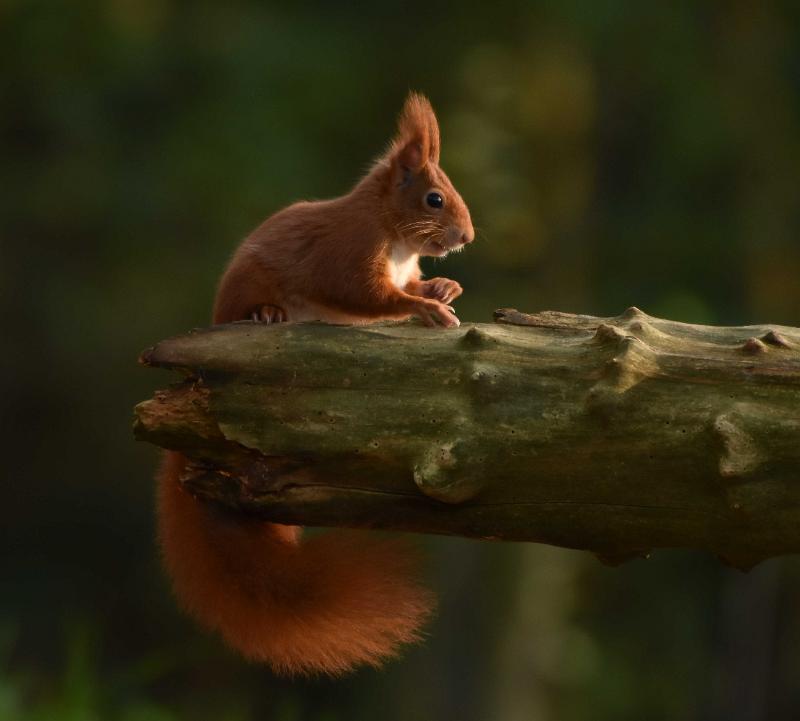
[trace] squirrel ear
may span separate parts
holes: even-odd
[[[411,92],[407,98],[398,120],[398,132],[391,145],[389,153],[391,161],[413,172],[417,172],[430,162],[438,164],[440,152],[440,136],[438,123],[430,103],[426,97],[416,92]]]

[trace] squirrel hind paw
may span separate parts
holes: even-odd
[[[287,321],[287,316],[284,309],[275,305],[263,305],[252,311],[250,316],[253,321],[263,323],[281,323]]]

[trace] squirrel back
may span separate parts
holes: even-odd
[[[268,663],[278,674],[340,674],[362,664],[378,665],[403,644],[419,640],[419,629],[433,609],[433,595],[416,583],[410,557],[401,541],[365,537],[362,532],[334,531],[300,541],[300,528],[268,523],[194,499],[180,482],[190,462],[181,453],[169,451],[158,474],[159,537],[164,562],[181,605],[203,625],[220,633],[228,644],[249,659]],[[422,281],[418,261],[420,254],[441,257],[473,241],[474,235],[468,209],[438,164],[440,140],[437,120],[427,99],[412,92],[400,116],[397,134],[386,153],[348,195],[329,201],[296,203],[270,217],[240,245],[220,282],[213,314],[214,324],[250,319],[262,322],[306,321],[362,323],[418,315],[426,325],[459,325],[450,303],[462,292],[458,283],[443,277]]]

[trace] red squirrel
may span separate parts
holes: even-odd
[[[413,580],[410,564],[401,545],[352,532],[333,531],[300,542],[300,528],[273,524],[214,507],[193,498],[180,483],[188,461],[181,453],[169,451],[159,472],[158,523],[163,558],[180,604],[203,625],[219,632],[227,644],[249,659],[267,663],[276,673],[338,675],[362,664],[377,666],[406,643],[415,641],[433,606],[431,594]],[[457,326],[459,322],[450,303],[463,292],[458,282],[444,278],[420,279],[419,255],[442,257],[475,239],[468,208],[439,165],[440,137],[437,120],[427,98],[411,92],[399,117],[397,133],[386,152],[349,194],[332,200],[296,203],[267,218],[237,249],[219,285],[212,318],[215,324],[251,319],[265,323],[309,321],[360,323],[417,316],[427,325]]]

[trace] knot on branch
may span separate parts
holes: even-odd
[[[422,493],[431,498],[450,504],[456,504],[464,502],[474,496],[480,486],[464,478],[462,465],[460,463],[455,449],[461,445],[459,441],[450,441],[431,446],[425,450],[413,468],[413,475],[415,483]]]
[[[785,348],[790,348],[791,344],[786,339],[783,335],[774,330],[770,330],[761,337],[761,339],[764,343],[775,346]]]
[[[601,323],[598,327],[593,337],[594,341],[603,345],[618,345],[627,335],[623,330],[613,325]]]
[[[619,318],[623,320],[646,319],[650,318],[647,313],[643,312],[642,310],[635,306],[631,306],[626,309],[620,314]]]
[[[756,354],[764,353],[768,350],[766,344],[761,340],[755,337],[751,337],[745,341],[741,347],[742,350],[746,353],[755,355]]]
[[[468,329],[461,339],[461,344],[468,349],[476,349],[488,347],[498,343],[498,339],[494,338],[485,330],[475,327]]]
[[[662,343],[667,344],[669,341],[670,336],[660,330],[650,321],[638,317],[630,322],[627,327],[630,333],[647,344]]]
[[[720,475],[724,478],[733,478],[742,476],[755,470],[761,463],[762,459],[755,440],[751,435],[744,430],[738,412],[736,410],[720,414],[713,420],[713,430],[722,441],[723,449],[718,465]]]
[[[741,346],[741,350],[749,354],[758,354],[765,353],[769,350],[769,346],[777,348],[786,349],[791,348],[791,345],[783,335],[773,329],[768,331],[759,337],[754,336],[747,339]]]
[[[615,354],[605,362],[601,379],[589,390],[587,404],[591,410],[607,410],[614,407],[625,393],[644,379],[656,375],[659,370],[655,352],[642,340],[613,325],[600,324],[591,341],[611,348]]]

